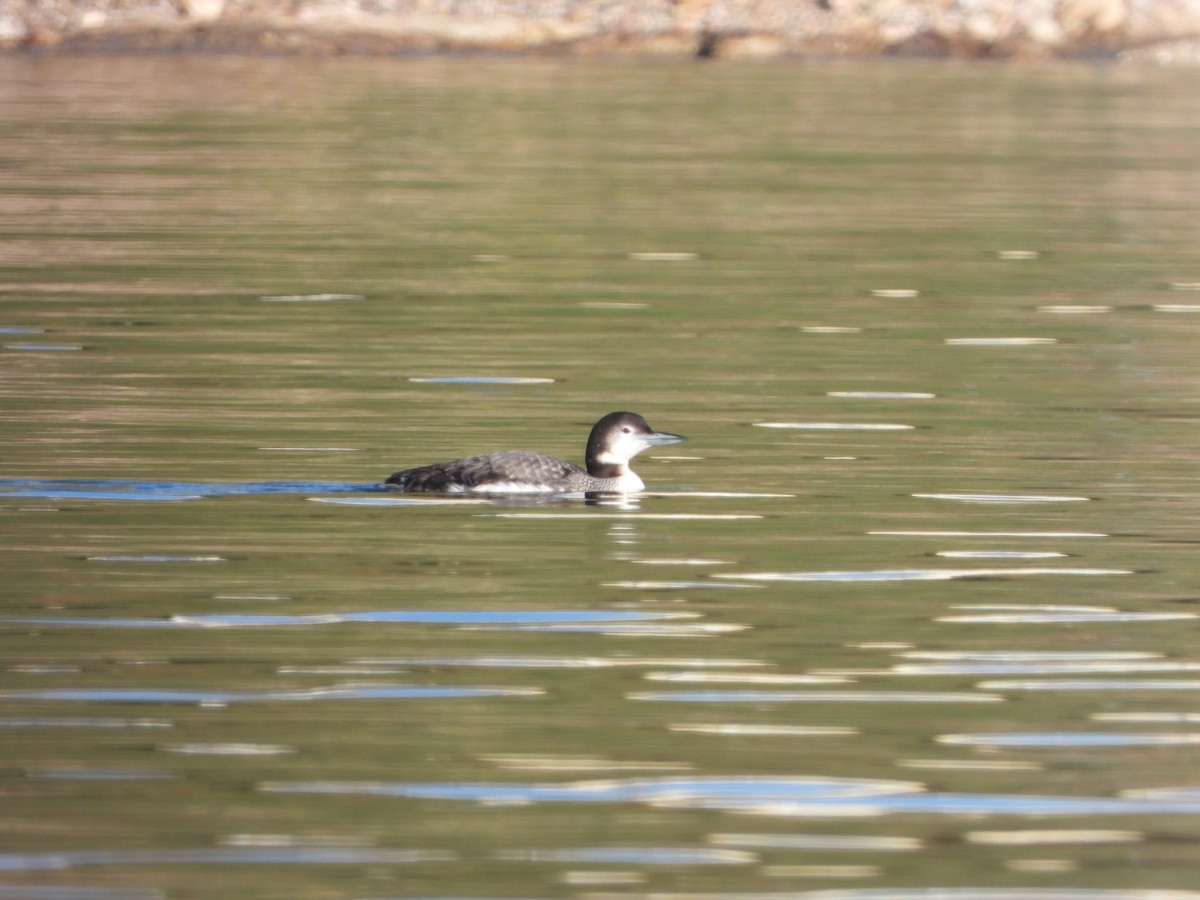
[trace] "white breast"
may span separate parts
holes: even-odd
[[[510,494],[533,493],[550,493],[560,489],[550,485],[513,481],[496,481],[476,485],[469,490],[474,493],[487,493]]]
[[[617,483],[614,490],[622,492],[634,492],[643,490],[645,484],[640,477],[630,469],[626,469],[616,480]]]

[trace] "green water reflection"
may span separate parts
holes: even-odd
[[[0,329],[0,439],[0,526],[3,530],[0,885],[112,888],[116,896],[473,897],[787,893],[833,888],[1194,889],[1197,818],[1154,805],[1193,803],[1197,781],[1195,481],[1200,97],[1188,72],[1078,67],[1011,68],[935,63],[720,64],[496,59],[300,60],[0,58]],[[396,469],[486,450],[525,447],[579,461],[589,424],[610,409],[633,409],[690,442],[639,457],[649,494],[631,506],[349,503]],[[1095,800],[1046,819],[999,808],[793,808],[673,802],[539,802],[528,786],[766,777],[901,782],[932,796]],[[496,798],[266,789],[331,783],[513,785]],[[638,628],[487,622],[492,615],[558,611],[657,614]],[[173,503],[102,495],[169,482]]]

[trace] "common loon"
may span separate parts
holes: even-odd
[[[642,490],[645,484],[628,466],[630,459],[649,447],[672,444],[685,440],[682,436],[653,430],[639,414],[618,411],[605,415],[592,428],[586,447],[586,470],[568,462],[528,451],[502,451],[404,470],[391,475],[382,486],[390,490],[408,492],[464,493],[496,493],[630,492]]]

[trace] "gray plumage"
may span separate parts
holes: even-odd
[[[595,479],[580,467],[559,459],[527,451],[500,451],[457,460],[418,467],[396,473],[384,482],[391,489],[414,492],[451,492],[470,491],[501,479],[518,484],[546,484],[563,485],[562,490],[592,490],[594,482],[609,479]]]
[[[627,464],[632,457],[648,447],[675,443],[684,439],[678,435],[653,431],[640,414],[615,412],[602,417],[591,430],[586,451],[586,469],[552,457],[528,451],[501,451],[403,470],[390,476],[382,486],[386,489],[404,492],[461,493],[506,493],[623,492],[640,490],[645,486]]]

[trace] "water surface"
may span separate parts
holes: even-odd
[[[1195,447],[1200,223],[1200,100],[1191,73],[1083,66],[1011,68],[923,62],[718,64],[624,60],[111,58],[0,58],[0,526],[3,530],[0,695],[4,804],[0,897],[586,897],[1103,898],[1194,897],[1200,838]],[[589,424],[612,409],[632,409],[690,442],[638,458],[648,492],[623,503],[440,500],[383,493],[378,482],[401,467],[499,448],[529,448],[578,460]]]

